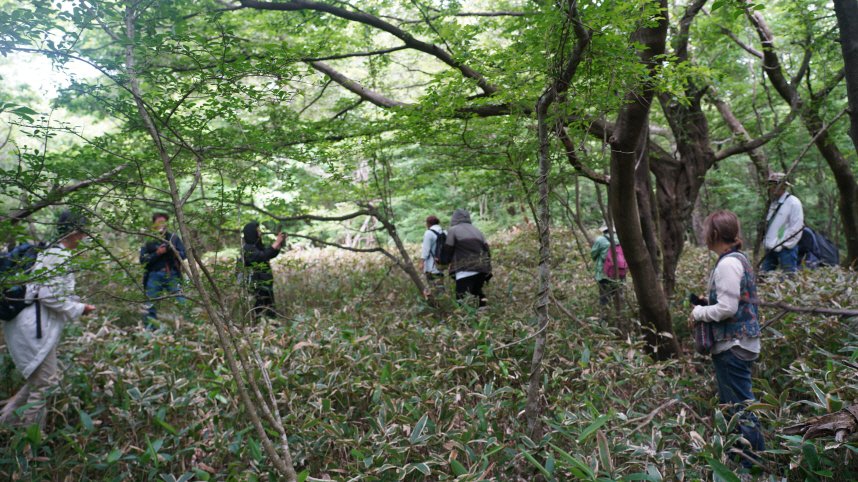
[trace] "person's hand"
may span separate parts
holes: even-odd
[[[92,312],[96,310],[96,306],[94,305],[89,304],[85,304],[83,312],[84,316],[85,315]]]
[[[279,233],[278,233],[274,243],[273,242],[272,247],[275,249],[280,249],[280,248],[284,242],[286,237],[286,234],[282,232]]]
[[[162,255],[166,253],[167,253],[167,246],[165,245],[160,245],[156,250],[156,254],[158,255]]]

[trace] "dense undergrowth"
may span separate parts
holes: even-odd
[[[706,358],[689,355],[659,363],[646,354],[639,334],[623,334],[600,314],[590,268],[569,238],[556,234],[553,274],[555,285],[544,380],[545,438],[528,439],[523,413],[534,322],[535,256],[530,232],[494,240],[496,274],[488,289],[491,305],[485,314],[462,308],[439,315],[424,304],[405,278],[382,259],[327,250],[292,251],[278,260],[278,294],[285,319],[246,328],[271,372],[298,469],[306,480],[536,480],[615,480],[736,479],[725,453],[735,440],[731,424],[717,409],[712,367]],[[0,431],[0,478],[22,480],[277,480],[237,401],[213,329],[199,313],[155,333],[141,330],[138,309],[104,298],[98,316],[68,327],[59,355],[65,369],[44,434],[36,430]],[[858,478],[858,443],[835,444],[832,439],[809,442],[779,434],[779,429],[801,419],[841,408],[858,400],[858,321],[790,314],[766,328],[761,362],[756,365],[755,390],[761,402],[753,407],[764,424],[769,452],[765,457],[766,478],[797,480],[853,480]],[[801,305],[858,306],[857,276],[837,270],[821,270],[761,285],[761,298]],[[701,291],[714,259],[701,249],[689,249],[680,268],[678,292]],[[4,347],[0,353],[0,396],[7,397],[21,384]],[[687,346],[687,305],[674,308],[676,330]],[[624,315],[633,320],[631,286],[629,282]]]

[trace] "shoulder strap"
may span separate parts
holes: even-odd
[[[778,204],[771,216],[767,218],[767,222],[771,222],[776,216],[782,206],[790,196],[790,194],[786,192],[786,195]]]

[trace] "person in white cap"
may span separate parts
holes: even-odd
[[[772,271],[779,268],[786,272],[795,272],[798,268],[798,245],[804,225],[804,215],[801,201],[795,196],[787,192],[787,186],[790,186],[784,173],[774,172],[768,176],[768,185],[769,197],[771,202],[766,220],[767,224],[764,245],[766,252],[761,268],[762,272]]]
[[[620,287],[621,280],[615,280],[606,275],[604,271],[604,267],[612,242],[608,239],[609,234],[613,239],[613,245],[618,247],[619,243],[615,233],[611,233],[607,225],[603,224],[600,228],[601,235],[596,238],[591,248],[591,258],[594,262],[594,278],[599,287],[599,302],[601,306],[607,306],[611,297]]]
[[[95,306],[81,302],[79,297],[75,295],[75,275],[71,265],[74,251],[82,240],[88,236],[85,228],[86,220],[80,215],[67,210],[60,215],[57,227],[58,239],[38,255],[31,273],[38,273],[27,286],[26,295],[29,305],[11,321],[5,322],[3,328],[6,344],[16,367],[25,379],[24,385],[9,399],[0,403],[0,425],[27,426],[37,423],[44,428],[47,392],[59,383],[62,373],[58,366],[57,351],[64,325],[95,310]]]

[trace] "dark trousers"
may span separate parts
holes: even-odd
[[[145,287],[146,295],[150,300],[147,304],[147,313],[144,319],[151,328],[151,320],[157,319],[157,301],[153,298],[157,298],[169,295],[176,295],[176,301],[180,304],[185,304],[185,298],[181,296],[182,291],[181,282],[181,276],[175,271],[153,271],[146,274],[144,283]]]
[[[483,273],[477,273],[479,274],[456,280],[456,300],[463,300],[468,295],[476,296],[479,301],[479,307],[486,306],[487,302],[483,289],[487,275]]]
[[[277,313],[274,309],[275,300],[272,282],[259,282],[254,285],[255,303],[252,311],[252,315],[254,318],[262,316],[273,317],[277,316]]]
[[[615,293],[620,289],[621,285],[621,281],[617,281],[610,279],[603,279],[598,282],[599,288],[599,303],[602,307],[608,305]]]
[[[741,420],[738,427],[743,437],[749,441],[753,450],[757,452],[765,450],[765,444],[759,421],[753,413],[743,411],[747,402],[755,400],[752,390],[751,369],[753,362],[740,359],[730,350],[712,356],[716,377],[720,402],[724,404],[733,404],[728,413],[729,417],[740,411]],[[749,461],[742,459],[742,465],[747,467],[751,465]]]

